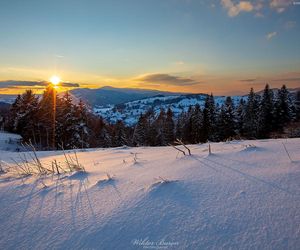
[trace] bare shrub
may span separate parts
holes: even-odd
[[[175,149],[180,152],[185,156],[186,155],[186,151],[184,151],[187,150],[189,156],[190,154],[191,156],[191,151],[181,140],[177,139],[176,139],[174,143],[175,144],[169,144],[169,146],[171,146]],[[185,149],[185,150],[183,150],[177,147],[178,145],[179,147],[179,145],[184,147]]]
[[[24,176],[33,175],[43,176],[51,174],[61,174],[69,172],[80,171],[86,172],[83,165],[79,163],[78,157],[76,151],[76,150],[71,151],[72,155],[65,152],[63,148],[62,148],[65,160],[65,162],[61,163],[54,159],[50,164],[42,163],[37,154],[35,147],[30,143],[28,143],[23,146],[28,151],[25,153],[19,153],[19,162],[15,159],[11,158],[13,164],[9,164],[6,169],[7,173],[8,172],[14,173],[20,176]],[[0,168],[1,170],[3,167],[1,163]]]
[[[86,172],[86,171],[83,165],[79,163],[78,157],[77,156],[76,149],[73,150],[73,157],[71,154],[67,154],[63,147],[63,145],[60,146],[63,152],[65,160],[65,162],[70,172],[77,171],[81,171]]]

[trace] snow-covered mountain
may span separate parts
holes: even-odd
[[[88,104],[93,107],[97,105],[101,105],[118,104],[122,103],[141,99],[158,95],[162,95],[166,96],[175,95],[180,93],[152,90],[143,89],[127,88],[116,88],[107,86],[96,89],[82,88],[74,89],[69,91],[69,93],[73,99],[77,99],[77,100],[81,99]],[[17,95],[4,94],[0,94],[0,101],[11,104],[16,99]],[[60,95],[61,95],[65,92],[61,92]]]
[[[146,112],[151,108],[157,115],[161,109],[168,110],[166,109],[171,108],[176,118],[182,111],[187,111],[190,106],[198,104],[203,107],[207,95],[203,94],[186,94],[184,95],[176,95],[168,96],[160,95],[139,100],[128,102],[121,104],[113,105],[97,106],[94,108],[94,112],[102,117],[109,122],[114,123],[119,120],[123,121],[128,125],[134,125],[137,121],[140,115]],[[216,105],[220,105],[225,102],[226,97],[224,96],[216,96],[215,99]],[[247,98],[244,96],[233,96],[233,100],[237,105],[241,98]]]
[[[167,96],[179,94],[177,93],[169,92],[153,90],[140,89],[130,88],[116,88],[107,86],[96,89],[82,88],[71,90],[70,93],[78,98],[82,99],[84,101],[89,104],[93,107],[97,106],[114,105],[127,102],[141,99],[158,95],[162,95]]]
[[[8,104],[12,104],[15,100],[17,96],[18,95],[4,94],[0,94],[0,102]]]
[[[42,175],[36,174],[19,177],[17,172],[5,173],[7,169],[22,161],[19,153],[0,151],[0,159],[4,172],[0,173],[0,243],[1,249],[132,249],[243,249],[299,249],[300,243],[299,231],[300,219],[300,139],[281,139],[277,140],[235,141],[211,144],[212,154],[208,154],[208,144],[190,145],[192,156],[184,156],[171,147],[150,147],[77,150],[78,162],[84,165],[86,172]],[[69,151],[36,152],[42,165],[51,168],[51,162],[55,161],[61,164],[66,161],[65,154],[74,157],[74,153]],[[32,160],[26,151],[26,159]]]

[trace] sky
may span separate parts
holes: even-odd
[[[251,87],[259,91],[267,82],[273,87],[279,87],[284,84],[291,88],[300,87],[300,1],[280,0],[256,0],[248,1],[226,0],[89,0],[12,0],[0,2],[0,93],[20,93],[29,88],[41,93],[51,75],[58,75],[62,80],[61,88],[97,88],[105,86],[166,90],[167,91],[223,94],[223,95],[247,93]]]

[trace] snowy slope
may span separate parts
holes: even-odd
[[[165,96],[161,95],[153,97],[146,98],[139,100],[128,102],[122,104],[116,105],[96,106],[93,112],[101,116],[106,120],[111,123],[115,123],[119,120],[123,120],[127,125],[133,125],[137,122],[140,115],[147,112],[151,107],[157,115],[161,109],[168,110],[166,109],[171,108],[175,116],[176,117],[184,111],[186,112],[191,105],[193,106],[198,104],[203,108],[205,101],[207,95],[203,94],[189,94],[187,95],[181,95]],[[216,105],[221,106],[224,102],[226,98],[225,96],[216,96],[215,99]],[[246,99],[246,97],[238,96],[233,96],[232,98],[236,106],[242,98]]]
[[[8,104],[12,104],[15,100],[17,96],[17,95],[1,94],[0,95],[0,102],[3,102]]]
[[[105,86],[97,89],[81,88],[71,90],[70,93],[78,98],[79,98],[86,102],[92,106],[101,105],[118,104],[122,103],[136,100],[161,94],[168,96],[169,95],[174,95],[178,93],[162,91],[132,88],[116,88],[109,86]]]
[[[1,155],[2,155],[1,151],[15,151],[20,150],[21,147],[20,142],[22,138],[20,135],[6,132],[2,131],[0,131],[0,161],[1,159]]]
[[[299,249],[300,243],[300,139],[283,140],[238,141],[227,143],[212,143],[212,155],[208,155],[207,144],[191,145],[192,156],[177,155],[173,147],[93,149],[78,153],[79,161],[87,168],[87,174],[78,173],[70,175],[54,176],[43,179],[48,188],[43,188],[41,181],[34,176],[16,180],[6,174],[0,176],[0,249],[143,249],[147,246],[153,249]],[[62,152],[38,152],[42,162],[48,163],[52,160],[63,161]],[[0,153],[3,161],[10,162],[11,158],[18,159],[18,154],[12,152]],[[107,181],[106,173],[112,176],[112,180]],[[287,155],[284,144],[292,160]],[[171,182],[162,182],[163,178]]]

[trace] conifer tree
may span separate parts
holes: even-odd
[[[273,91],[270,89],[268,84],[267,84],[264,89],[262,99],[260,103],[259,112],[259,137],[262,138],[268,138],[270,134],[270,133],[274,127],[274,108]]]
[[[192,106],[190,106],[187,112],[183,114],[182,120],[183,124],[182,128],[182,133],[183,141],[186,142],[192,143],[193,141],[192,134],[191,136],[192,124],[192,118],[193,110]]]
[[[178,117],[176,123],[176,128],[175,135],[176,139],[181,139],[179,140],[185,141],[184,134],[184,128],[186,120],[186,114],[183,110],[180,115]]]
[[[259,123],[258,125],[259,105],[259,99],[258,95],[255,94],[253,88],[251,88],[245,108],[245,121],[243,125],[243,130],[246,137],[250,139],[252,138],[256,138],[258,135],[258,131]]]
[[[18,95],[15,100],[13,104],[12,104],[10,108],[9,115],[8,119],[7,126],[8,131],[18,133],[20,133],[21,132],[17,130],[18,124],[18,113],[20,112],[21,104],[21,95]]]
[[[151,107],[145,114],[145,118],[147,121],[147,127],[145,132],[146,134],[146,139],[145,144],[148,145],[153,146],[157,146],[158,144],[157,139],[158,129],[156,125],[155,113],[153,109]]]
[[[210,140],[208,141],[214,141],[217,139],[216,132],[216,108],[213,95],[211,94],[212,95],[208,95],[205,101],[203,112],[203,137],[204,141]]]
[[[81,98],[77,106],[75,106],[75,110],[76,122],[77,124],[75,130],[76,137],[80,139],[76,142],[77,146],[78,147],[85,148],[89,147],[89,140],[88,138],[91,131],[90,130],[88,124],[88,112],[86,106],[82,100]]]
[[[40,143],[45,147],[47,148],[51,148],[51,141],[53,137],[53,124],[54,116],[56,116],[53,111],[53,107],[57,104],[53,102],[55,101],[53,100],[57,100],[57,94],[53,87],[49,86],[48,86],[44,92],[40,101],[40,107],[38,111],[38,113],[39,121],[37,125],[38,127],[38,131],[40,139]]]
[[[146,145],[147,133],[147,129],[148,125],[146,116],[142,114],[141,114],[139,119],[135,127],[133,135],[133,144],[136,146],[142,146]]]
[[[154,123],[155,129],[156,127],[156,132],[155,145],[167,145],[167,140],[166,142],[164,127],[166,118],[166,114],[164,110],[165,109],[161,109],[159,114]]]
[[[274,124],[275,128],[281,131],[282,131],[284,125],[291,121],[293,117],[293,107],[290,97],[289,92],[284,84],[280,90],[278,90],[276,98],[274,114]]]
[[[37,144],[36,131],[36,124],[38,120],[37,113],[37,112],[39,108],[39,103],[38,99],[33,93],[31,90],[27,90],[21,97],[21,103],[19,120],[18,124],[21,128],[23,139],[27,141],[31,141],[32,143]]]
[[[165,122],[164,123],[163,132],[166,145],[173,142],[175,138],[174,137],[174,131],[175,127],[173,119],[173,113],[171,109],[169,107],[166,114]]]
[[[203,122],[203,116],[202,111],[199,104],[196,104],[192,112],[191,117],[190,133],[191,135],[191,143],[195,143],[204,142],[204,137],[202,128]]]
[[[10,123],[9,127],[11,130],[13,132],[21,134],[26,142],[32,141],[32,143],[36,143],[36,129],[38,104],[38,99],[31,90],[28,90],[20,96],[19,94],[15,101],[12,105],[10,112],[9,123]]]
[[[75,121],[75,112],[74,107],[72,103],[72,99],[67,91],[63,96],[62,98],[57,98],[56,109],[56,142],[60,145],[61,145],[65,148],[70,148],[75,147],[75,144],[76,138],[73,137],[74,133]]]
[[[243,136],[245,132],[244,129],[246,121],[245,117],[246,115],[246,103],[244,99],[240,99],[240,101],[235,111],[237,131],[237,133],[239,136]]]
[[[298,92],[297,90],[295,101],[295,106],[296,120],[299,121],[300,121],[300,89]]]
[[[125,126],[123,122],[119,120],[117,122],[114,127],[114,146],[121,146],[128,145],[127,137],[126,135]]]
[[[231,97],[227,97],[224,104],[222,106],[221,111],[219,117],[218,127],[219,135],[221,140],[227,139],[236,135],[236,123],[234,113],[234,106]]]

